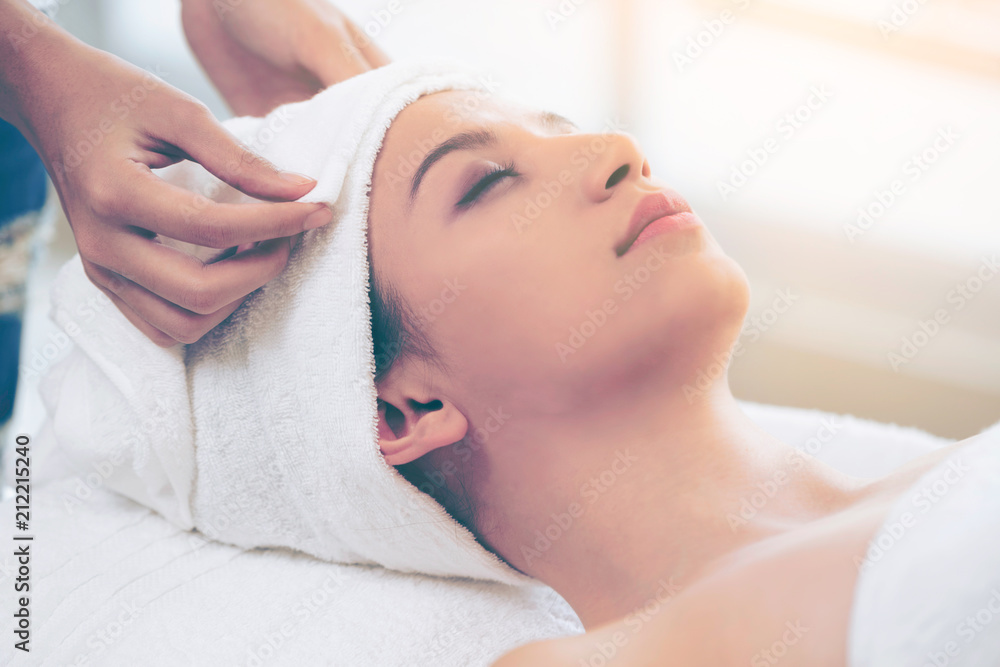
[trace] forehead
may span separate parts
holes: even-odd
[[[372,183],[372,200],[400,202],[407,197],[412,177],[427,154],[443,142],[459,133],[500,124],[529,125],[532,117],[532,109],[500,99],[483,91],[444,91],[423,96],[403,109],[396,117],[386,134],[374,167]]]
[[[445,136],[468,127],[493,122],[516,120],[518,116],[526,114],[529,110],[484,91],[474,90],[449,90],[422,96],[401,111],[393,123],[394,128],[402,128],[412,131],[418,127],[426,131],[440,130]]]

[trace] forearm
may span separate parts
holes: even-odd
[[[219,11],[213,0],[181,0],[182,23],[189,46],[209,78],[236,114],[262,116],[281,104],[308,99],[324,88],[388,63],[389,59],[349,18],[326,0],[242,0],[236,11]]]
[[[51,78],[58,74],[62,62],[73,49],[85,46],[25,0],[0,0],[0,118],[17,127],[37,150],[39,146],[36,128],[45,109],[53,107],[53,98],[60,98],[62,94]],[[49,101],[42,105],[43,96]]]

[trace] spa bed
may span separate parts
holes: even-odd
[[[376,567],[336,565],[282,549],[245,549],[206,540],[196,533],[181,530],[153,511],[103,487],[99,469],[79,474],[65,466],[46,426],[33,441],[32,533],[30,655],[13,650],[12,597],[4,592],[0,664],[81,665],[487,665],[514,646],[538,639],[582,632],[582,627],[566,602],[546,586],[517,588],[495,583],[402,574]],[[903,463],[950,442],[918,430],[810,410],[743,403],[750,416],[776,436],[847,473],[866,477],[881,476]],[[10,548],[0,558],[0,585],[9,590],[17,567]],[[12,521],[14,498],[2,502],[4,522]]]

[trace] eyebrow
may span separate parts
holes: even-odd
[[[499,142],[499,137],[492,129],[478,129],[459,133],[446,140],[437,146],[426,155],[412,177],[409,195],[409,205],[415,202],[420,185],[426,174],[432,166],[449,154],[456,151],[466,151],[479,150],[496,146]],[[549,111],[541,111],[536,116],[537,120],[548,129],[566,125],[577,128],[576,124],[559,114]]]

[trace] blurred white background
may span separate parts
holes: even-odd
[[[488,3],[453,0],[397,0],[400,10],[383,26],[389,0],[346,0],[338,4],[395,58],[419,55],[452,55],[494,72],[503,94],[562,113],[593,132],[615,121],[639,139],[656,174],[687,197],[725,249],[744,266],[752,282],[751,323],[730,373],[739,398],[842,412],[918,427],[949,437],[967,437],[1000,418],[1000,267],[983,262],[1000,254],[1000,4],[992,0],[512,0]],[[191,57],[181,32],[178,0],[63,0],[57,20],[84,40],[162,74],[166,81],[202,99],[222,118],[230,115]],[[39,282],[23,353],[27,357],[47,339],[43,284]],[[74,251],[65,221],[60,221],[42,279]],[[779,291],[795,298],[783,314],[770,309]],[[943,325],[927,324],[944,310]],[[859,222],[859,209],[867,209],[872,217]]]

